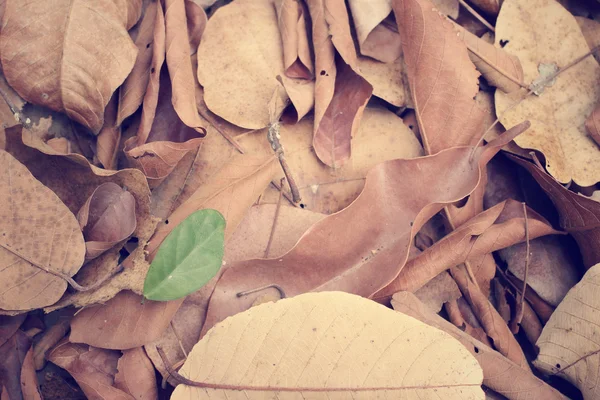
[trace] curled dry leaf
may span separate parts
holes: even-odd
[[[372,94],[372,85],[355,72],[357,59],[348,24],[349,19],[345,3],[340,1],[310,0],[308,4],[313,26],[313,42],[315,50],[315,64],[316,78],[313,146],[316,154],[323,163],[335,169],[340,167],[351,157],[351,139],[356,133],[366,104]],[[336,58],[336,49],[341,57]]]
[[[190,56],[189,38],[185,2],[181,0],[164,0],[165,8],[164,12],[165,24],[166,63],[168,67],[172,90],[171,102],[181,121],[201,134],[205,135],[204,121],[200,117],[196,108],[195,87],[195,77]]]
[[[575,16],[575,18],[590,49],[592,49],[600,45],[600,22],[593,19],[583,17]],[[594,57],[597,61],[600,60],[600,56],[598,54],[594,54]]]
[[[495,17],[498,13],[503,0],[472,0],[471,3],[481,10],[488,14]]]
[[[600,67],[593,57],[587,57],[576,65],[564,71],[551,86],[546,87],[540,96],[529,96],[513,109],[505,111],[523,97],[523,92],[510,96],[496,91],[496,111],[505,127],[526,119],[533,121],[531,130],[516,139],[516,143],[523,148],[536,149],[545,154],[547,171],[560,182],[566,183],[572,180],[581,186],[591,186],[600,180],[600,148],[585,132],[585,119],[592,112],[600,95]],[[505,43],[504,50],[518,57],[523,67],[525,82],[530,83],[540,77],[540,67],[549,66],[560,69],[589,52],[589,48],[574,17],[555,0],[506,0],[503,4],[496,26],[496,44]],[[548,31],[548,25],[554,28]]]
[[[157,186],[166,176],[170,174],[182,158],[188,153],[198,148],[202,142],[202,136],[195,130],[184,124],[176,112],[171,101],[173,93],[167,70],[164,66],[160,74],[160,88],[158,94],[157,105],[153,117],[150,130],[145,139],[141,124],[137,136],[129,138],[125,143],[124,151],[131,162],[146,175],[152,187]],[[144,105],[144,113],[146,110],[146,105]],[[143,114],[142,118],[147,117]]]
[[[272,0],[244,0],[231,3],[218,9],[208,22],[198,52],[198,80],[204,88],[204,100],[211,111],[233,124],[250,129],[261,129],[270,123],[268,104],[275,90],[281,87],[275,77],[284,73],[281,38],[278,27],[276,11]],[[278,116],[284,107],[287,97],[280,88],[280,99],[274,112]]]
[[[11,86],[26,100],[65,113],[97,134],[102,127],[104,110],[112,94],[125,79],[134,65],[137,51],[127,32],[128,27],[141,12],[141,1],[129,2],[132,7],[125,12],[115,1],[109,0],[96,1],[91,4],[82,0],[51,2],[38,0],[34,1],[11,1],[6,3],[0,48],[3,72]],[[103,39],[89,41],[90,36]],[[22,50],[27,45],[27,51]]]
[[[400,313],[396,313],[367,299],[341,292],[327,292],[306,294],[272,303],[263,304],[226,320],[216,326],[195,346],[180,373],[187,378],[200,383],[199,387],[179,385],[173,394],[173,399],[203,399],[219,395],[226,396],[243,390],[257,397],[289,396],[298,395],[306,397],[320,392],[327,396],[355,396],[372,398],[393,393],[397,396],[439,396],[450,399],[469,398],[483,398],[481,387],[482,373],[476,361],[465,348],[447,334]]]
[[[0,308],[7,310],[26,310],[44,307],[53,304],[60,298],[67,288],[66,278],[72,277],[82,266],[85,247],[80,229],[74,216],[57,195],[35,178],[27,168],[6,151],[0,150],[1,203],[7,205],[0,210],[1,229],[0,244]]]
[[[275,4],[279,29],[281,37],[283,50],[283,56],[285,75],[291,78],[311,79],[314,74],[314,69],[308,37],[306,22],[306,13],[302,2],[298,0],[276,0]]]
[[[524,241],[526,237],[522,204],[513,200],[507,200],[477,215],[452,232],[419,255],[409,261],[397,277],[386,287],[372,297],[376,299],[386,299],[399,291],[416,291],[441,272],[464,262],[469,258],[475,258]],[[547,221],[529,208],[528,213],[528,227],[530,239],[546,235],[559,233],[551,227]]]
[[[190,51],[190,55],[194,55],[197,51],[199,45],[205,28],[207,23],[208,18],[203,8],[192,0],[185,0],[185,7],[187,23]],[[197,80],[194,74],[194,82]]]
[[[117,157],[119,149],[119,144],[121,140],[121,129],[120,124],[117,123],[117,95],[114,94],[105,110],[104,119],[104,124],[100,132],[97,137],[96,146],[96,156],[98,160],[105,169],[113,170],[117,170]],[[64,153],[71,153],[71,151],[69,150]],[[48,143],[50,146],[50,141]]]
[[[300,192],[304,207],[312,211],[329,214],[339,211],[356,199],[364,185],[364,180],[369,170],[379,162],[396,159],[406,159],[421,156],[423,152],[421,145],[414,135],[394,113],[382,108],[368,107],[365,111],[358,131],[352,142],[353,157],[344,165],[334,170],[323,164],[316,158],[311,148],[312,138],[312,121],[310,117],[294,125],[282,124],[280,128],[280,141],[285,150],[286,158]],[[254,149],[258,145],[265,154],[272,154],[271,146],[265,139],[266,135],[262,133],[262,140],[258,141],[253,138],[242,138],[239,142],[246,150]],[[263,195],[262,202],[277,203],[279,195],[278,191],[274,190]],[[285,176],[279,168],[274,179],[277,183]]]
[[[486,345],[473,338],[444,319],[426,308],[411,292],[400,292],[394,295],[392,302],[394,309],[419,320],[438,329],[445,331],[459,341],[477,360],[483,371],[483,385],[500,393],[509,399],[519,400],[525,397],[532,400],[561,399],[565,398],[558,391],[538,378],[529,371],[521,368]]]
[[[600,262],[600,249],[598,245],[600,241],[600,203],[593,199],[573,192],[567,189],[548,174],[532,163],[513,156],[508,157],[527,170],[551,199],[559,214],[561,228],[568,232],[577,242],[583,259],[584,266],[588,268]]]
[[[484,130],[482,124],[484,113],[478,106],[474,98],[478,91],[478,74],[469,58],[465,43],[458,38],[451,22],[437,12],[428,0],[393,0],[393,4],[407,67],[412,97],[417,115],[424,147],[427,154],[434,154],[441,150],[454,146],[475,144]],[[520,119],[515,125],[526,119]],[[417,14],[421,18],[413,18]]]
[[[142,103],[148,84],[150,77],[150,72],[154,49],[153,39],[155,36],[156,22],[158,9],[161,8],[158,1],[149,3],[146,9],[136,37],[135,44],[138,50],[136,61],[130,74],[129,74],[119,90],[119,95],[117,125],[120,126],[126,118],[132,115],[139,107]]]
[[[131,256],[137,259],[144,258],[144,247],[154,231],[157,222],[150,212],[150,192],[144,175],[136,169],[126,169],[118,171],[109,171],[92,166],[83,156],[75,154],[62,155],[53,150],[30,131],[18,125],[6,130],[7,138],[7,151],[23,163],[33,175],[54,192],[73,213],[77,213],[98,186],[107,182],[113,182],[122,187],[126,187],[136,200],[136,229],[133,235],[138,239],[138,246]],[[108,300],[121,290],[132,289],[141,292],[143,281],[148,265],[138,261],[94,291],[68,293],[61,301],[51,307],[55,310],[72,304],[83,306]],[[120,249],[114,249],[87,263],[77,275],[76,281],[83,286],[90,285],[104,278],[117,267]]]
[[[115,375],[117,372],[117,364],[121,355],[118,351],[95,348],[87,345],[74,343],[64,340],[55,347],[48,355],[48,360],[53,363],[66,370],[77,382],[88,399],[93,400],[102,400],[106,399],[123,400],[133,400],[132,395],[115,387]]]
[[[236,263],[224,272],[211,299],[204,331],[228,316],[247,309],[261,292],[241,296],[237,294],[276,284],[287,297],[310,291],[341,290],[365,296],[371,296],[394,279],[405,263],[412,238],[424,223],[447,203],[453,202],[472,192],[479,182],[479,167],[487,163],[490,157],[498,151],[498,145],[509,140],[511,135],[506,135],[503,140],[476,150],[473,159],[468,156],[474,150],[469,147],[448,149],[434,156],[384,162],[371,169],[361,195],[347,208],[316,223],[288,253],[277,259],[259,259]],[[350,220],[352,225],[361,226],[360,230],[346,229]],[[417,187],[426,187],[433,190],[421,191]],[[382,223],[389,220],[397,221],[393,224]],[[405,196],[408,191],[415,196]]]
[[[481,39],[458,25],[456,25],[459,32],[459,36],[465,43],[469,51],[469,57],[476,67],[486,79],[489,84],[498,88],[507,93],[510,93],[524,87],[523,80],[523,70],[517,56],[506,53],[503,49],[495,47],[491,44]]]
[[[391,0],[350,0],[349,4],[357,36],[359,48],[362,55],[368,56],[382,62],[389,63],[393,62],[401,56],[402,52],[400,41],[400,37],[396,29],[392,27],[393,23],[386,18],[392,13]]]
[[[536,344],[540,350],[534,365],[549,374],[556,374],[565,378],[580,389],[585,399],[596,399],[600,391],[600,387],[596,378],[600,360],[600,348],[597,338],[597,327],[600,323],[599,313],[600,303],[597,291],[600,281],[600,263],[589,269],[580,282],[572,288],[557,308],[544,328],[540,337]]]
[[[170,318],[166,319],[164,315],[173,315],[179,307],[180,302],[158,302],[147,300],[141,303],[141,297],[130,291],[122,291],[106,303],[85,308],[74,317],[71,323],[71,332],[69,340],[75,343],[83,343],[106,349],[118,349],[123,350],[138,347],[151,342],[160,337],[169,324]]]
[[[154,368],[150,360],[141,346],[133,349],[123,351],[123,354],[118,361],[117,367],[118,371],[115,376],[114,383],[115,387],[129,394],[136,400],[153,400],[158,399],[158,394],[157,385]]]
[[[24,399],[22,383],[22,373],[25,366],[25,360],[31,346],[31,340],[22,330],[17,330],[4,344],[0,346],[0,356],[2,360],[0,364],[0,393],[3,386],[7,393],[9,399]],[[0,394],[4,399],[4,395]]]
[[[98,186],[77,214],[77,218],[86,242],[86,260],[95,258],[121,241],[127,239],[136,229],[135,199],[130,193],[111,181]]]

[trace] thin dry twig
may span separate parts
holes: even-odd
[[[265,290],[271,288],[272,288],[276,289],[279,293],[281,298],[286,298],[286,295],[284,290],[279,285],[275,284],[270,284],[261,287],[244,291],[237,293],[236,295],[238,298],[241,297],[254,293]]]
[[[237,141],[230,135],[225,130],[221,129],[217,121],[211,116],[204,112],[198,107],[198,114],[202,117],[212,125],[233,147],[237,149],[239,153],[244,154],[244,151]]]
[[[495,28],[484,18],[475,10],[468,4],[463,0],[459,0],[460,5],[464,7],[467,11],[483,24],[488,30],[495,33]]]

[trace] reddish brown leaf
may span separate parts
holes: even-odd
[[[190,40],[188,35],[185,2],[181,0],[165,0],[166,52],[166,63],[168,67],[172,86],[172,104],[179,117],[184,124],[196,130],[201,134],[205,134],[204,124],[199,115],[196,107],[195,88],[195,83],[196,79],[192,67],[189,45]]]
[[[120,149],[118,148],[121,138],[121,127],[117,120],[117,97],[115,93],[111,99],[105,111],[104,125],[98,135],[96,145],[96,156],[104,168],[112,170],[117,170],[117,154]],[[69,153],[72,151],[67,151],[64,153]]]
[[[118,360],[122,353],[118,351],[95,348],[87,345],[71,343],[65,340],[57,345],[50,353],[48,357],[49,361],[68,371],[71,376],[75,379],[89,400],[134,400],[133,396],[119,389],[114,386]]]
[[[135,231],[136,225],[135,200],[131,193],[112,182],[108,182],[101,185],[94,191],[80,210],[77,217],[86,241],[86,260],[95,258],[119,242],[126,239]]]
[[[161,25],[156,23],[157,19],[162,17],[162,8],[157,0],[156,2],[150,2],[145,11],[144,16],[139,28],[135,42],[138,52],[136,60],[132,70],[124,82],[119,90],[118,113],[116,125],[120,126],[124,120],[135,112],[142,103],[148,84],[150,78],[153,55],[156,45],[153,40],[156,36],[155,29],[160,29]],[[160,7],[161,17],[156,15]],[[164,26],[162,26],[163,32],[164,36]],[[162,50],[164,57],[164,47]]]
[[[558,211],[560,218],[560,226],[570,234],[578,243],[585,267],[588,268],[600,262],[600,209],[600,203],[592,199],[568,190],[551,176],[532,163],[526,161],[514,156],[509,156],[509,158],[527,170],[533,177],[550,198]]]
[[[5,387],[8,395],[8,399],[24,399],[24,394],[22,390],[22,370],[24,366],[26,356],[31,346],[31,340],[26,334],[18,329],[0,348],[0,358],[3,362],[0,362],[0,387]]]
[[[285,74],[291,78],[311,79],[314,74],[314,68],[308,39],[305,10],[302,2],[297,0],[276,0],[275,5],[277,12],[279,29],[281,36],[283,50]]]
[[[483,384],[508,398],[517,400],[523,398],[544,400],[549,399],[560,399],[564,398],[559,392],[539,379],[529,371],[521,368],[517,365],[482,343],[474,339],[425,307],[410,293],[402,292],[395,295],[392,303],[395,309],[411,316],[448,333],[461,342],[475,357],[483,370],[484,377]]]
[[[83,1],[70,1],[48,2],[43,0],[29,1],[7,1],[4,16],[3,32],[0,41],[3,71],[10,85],[25,99],[60,112],[66,112],[69,117],[79,122],[97,134],[102,127],[104,110],[112,94],[128,75],[134,64],[137,51],[126,30],[139,16],[142,1],[129,2],[125,8],[123,2],[103,0],[90,3]],[[29,51],[22,51],[26,43]]]
[[[370,170],[363,192],[349,207],[318,222],[306,233],[294,248],[280,258],[251,260],[234,264],[224,272],[212,296],[203,332],[226,317],[249,308],[261,292],[240,296],[237,294],[275,284],[288,296],[311,291],[339,290],[370,297],[395,278],[406,261],[408,250],[412,237],[425,222],[442,208],[444,203],[449,203],[463,197],[476,188],[479,182],[479,165],[485,165],[497,150],[497,146],[511,139],[506,135],[503,141],[476,151],[474,158],[469,157],[472,147],[452,148],[430,157],[383,162]],[[405,196],[408,187],[415,196]],[[349,223],[361,229],[347,229]],[[427,191],[416,190],[417,187],[428,187]],[[383,222],[392,220],[396,222],[390,225]]]
[[[457,36],[452,23],[439,13],[428,0],[394,0],[392,4],[398,25],[410,84],[411,92],[418,118],[423,145],[428,154],[434,154],[443,149],[454,146],[475,144],[484,130],[482,124],[484,113],[477,105],[474,98],[478,91],[478,74],[469,58],[466,46]]]
[[[117,366],[118,371],[115,376],[114,386],[119,389],[129,394],[137,400],[153,400],[158,398],[157,385],[154,368],[150,360],[141,346],[133,349],[123,351],[123,355],[119,360]]]
[[[128,291],[123,291],[104,304],[91,307],[84,309],[73,318],[71,325],[71,332],[69,340],[75,343],[84,343],[97,347],[108,349],[118,349],[122,350],[138,347],[156,340],[168,326],[170,319],[164,318],[165,314],[173,316],[181,304],[176,302],[158,302],[146,300],[142,303],[142,297]]]

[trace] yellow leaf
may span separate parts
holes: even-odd
[[[484,394],[481,388],[482,370],[466,348],[448,334],[403,314],[391,310],[365,298],[341,292],[323,292],[305,294],[273,303],[263,304],[229,318],[213,327],[193,349],[180,372],[183,376],[196,382],[202,382],[206,387],[178,385],[171,399],[239,398],[264,399],[318,398],[337,399],[409,398],[484,399]]]
[[[600,326],[600,298],[597,294],[600,283],[600,263],[590,268],[579,283],[572,288],[551,316],[536,344],[540,349],[538,357],[534,362],[537,367],[550,374],[557,374],[567,379],[580,389],[585,399],[597,399],[600,394],[600,385],[598,385],[598,371],[600,371],[600,346],[598,326]]]
[[[531,120],[531,128],[514,140],[520,147],[540,150],[546,156],[546,166],[550,174],[563,184],[572,180],[582,186],[591,186],[600,180],[600,149],[586,133],[585,124],[586,117],[591,113],[600,95],[600,67],[593,57],[588,57],[562,73],[552,85],[546,87],[540,96],[531,95],[513,109],[503,115],[505,110],[523,96],[523,90],[510,96],[496,90],[496,111],[503,125],[509,127],[525,120]],[[540,76],[540,71],[545,67],[563,68],[590,50],[575,18],[555,0],[505,0],[496,24],[496,45],[505,44],[504,50],[518,57],[522,64],[525,84],[530,84]]]

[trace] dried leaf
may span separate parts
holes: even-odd
[[[527,170],[533,177],[550,198],[558,211],[560,218],[560,224],[561,228],[567,231],[577,242],[583,258],[584,267],[589,268],[600,261],[600,219],[600,203],[591,198],[575,193],[567,189],[548,174],[532,163],[526,161],[510,155],[509,158]]]
[[[98,161],[102,164],[105,169],[113,170],[117,170],[117,156],[119,149],[118,147],[121,139],[121,129],[120,125],[117,121],[117,98],[115,93],[111,99],[105,111],[104,120],[104,124],[97,137],[96,148],[96,154]],[[71,151],[65,151],[65,153],[71,153]]]
[[[26,310],[43,307],[54,303],[60,298],[67,288],[65,277],[71,277],[82,267],[85,250],[82,235],[75,217],[54,193],[35,178],[26,167],[5,151],[0,150],[0,161],[2,196],[1,203],[7,205],[0,210],[0,221],[2,221],[2,234],[0,238],[1,287],[0,308],[7,310]]]
[[[141,2],[132,3],[125,13],[115,1],[107,0],[98,1],[91,4],[85,1],[70,1],[48,2],[43,0],[29,1],[8,1],[5,10],[0,45],[3,71],[10,85],[26,100],[65,113],[97,134],[102,127],[104,110],[112,94],[128,75],[134,64],[137,51],[126,30],[141,10]],[[90,41],[93,37],[102,39]],[[27,51],[22,50],[27,45]]]
[[[390,63],[384,63],[373,60],[367,57],[359,57],[357,63],[361,76],[373,86],[373,95],[380,98],[397,107],[402,107],[411,104],[410,93],[407,80],[403,58],[401,57]]]
[[[103,400],[107,399],[122,400],[133,400],[132,396],[114,386],[118,360],[121,355],[118,351],[95,348],[87,345],[71,343],[68,341],[63,341],[56,346],[50,353],[48,357],[49,361],[68,371],[71,376],[75,379],[89,400]]]
[[[25,357],[21,371],[21,387],[24,400],[42,400],[42,396],[41,396],[38,383],[38,379],[36,374],[36,370],[34,366],[33,349],[30,347]]]
[[[523,70],[517,56],[506,53],[503,49],[495,47],[474,35],[468,31],[456,25],[459,30],[459,37],[464,40],[469,51],[469,57],[476,67],[486,79],[489,84],[498,88],[507,93],[510,93],[519,89],[524,86],[523,81]]]
[[[39,370],[43,369],[46,363],[46,358],[47,352],[66,336],[70,328],[71,319],[75,311],[72,309],[65,309],[58,311],[57,321],[40,335],[42,336],[36,338],[33,348],[33,359],[35,370]]]
[[[496,16],[498,13],[503,0],[472,0],[471,3],[486,13],[492,16]]]
[[[291,78],[311,79],[314,74],[314,69],[308,37],[306,22],[306,16],[303,3],[297,0],[276,0],[275,5],[277,13],[278,24],[282,42],[284,67],[285,75]]]
[[[106,349],[118,349],[123,350],[138,347],[156,340],[169,325],[170,318],[166,319],[164,315],[173,315],[182,303],[172,302],[158,302],[147,300],[142,303],[142,298],[130,291],[123,291],[104,304],[85,308],[74,317],[71,324],[71,332],[69,340],[75,343],[85,343],[89,345]]]
[[[474,98],[478,91],[478,74],[469,58],[466,46],[457,36],[451,22],[439,14],[428,0],[394,0],[393,4],[407,67],[412,97],[419,122],[420,130],[424,148],[427,154],[434,154],[441,150],[454,146],[475,144],[484,130],[482,124],[484,113],[478,106]]]
[[[31,340],[26,334],[18,329],[0,348],[0,359],[2,359],[2,363],[0,363],[0,387],[6,388],[8,399],[23,399],[22,376],[22,370],[24,366],[26,356],[31,346]]]
[[[592,112],[586,120],[585,125],[587,131],[591,137],[596,143],[600,145],[600,106],[596,106]]]
[[[167,175],[171,173],[181,159],[188,153],[198,148],[202,142],[202,136],[195,130],[185,125],[179,117],[171,102],[172,92],[166,66],[160,73],[160,86],[157,105],[152,116],[151,128],[145,137],[141,124],[137,136],[129,138],[125,143],[124,150],[129,160],[146,175],[152,187],[157,186]],[[146,110],[146,104],[144,104],[144,114]],[[147,115],[141,115],[144,120]]]
[[[179,117],[184,124],[193,128],[203,135],[207,132],[203,127],[204,123],[200,117],[196,108],[195,87],[196,81],[190,57],[189,38],[187,27],[187,23],[185,2],[180,0],[165,0],[165,11],[166,43],[166,63],[168,67],[171,80],[172,89],[172,104]]]
[[[128,192],[115,183],[107,182],[97,187],[80,210],[77,216],[78,221],[86,241],[86,260],[95,258],[112,247],[119,242],[126,239],[135,231],[136,227],[135,198]]]
[[[529,371],[523,369],[484,344],[473,338],[426,308],[413,294],[406,292],[401,292],[394,295],[392,302],[394,309],[413,317],[427,324],[444,331],[462,343],[467,350],[477,359],[483,371],[483,384],[510,399],[518,400],[525,398],[534,400],[557,399],[564,398],[558,391],[539,379]]]
[[[160,29],[161,25],[156,24],[157,18],[162,18],[162,8],[158,2],[150,2],[145,11],[135,42],[138,51],[134,66],[119,90],[118,114],[116,122],[116,126],[120,126],[126,118],[132,115],[139,107],[142,103],[149,82],[151,66],[155,47],[153,40],[156,36],[155,29]],[[160,7],[161,16],[156,15]],[[162,26],[163,32],[164,36],[164,26]]]
[[[394,313],[388,309],[368,300],[342,292],[307,293],[294,298],[261,305],[228,319],[215,327],[194,348],[180,372],[184,377],[206,384],[208,388],[178,385],[172,399],[197,399],[220,395],[226,396],[240,390],[250,391],[252,395],[263,397],[300,395],[305,397],[317,393],[373,397],[394,393],[398,396],[441,396],[448,399],[471,398],[484,398],[480,387],[482,378],[481,371],[468,351],[448,335],[400,313]]]
[[[392,11],[391,0],[350,0],[349,3],[360,49],[361,54],[382,62],[391,63],[398,59],[402,53],[402,49],[400,41],[400,37],[397,30],[389,27],[386,19]]]
[[[275,259],[259,259],[236,263],[224,272],[212,296],[204,331],[228,316],[247,309],[261,292],[238,297],[239,293],[276,284],[288,296],[313,291],[341,290],[365,296],[371,296],[394,279],[406,261],[411,240],[414,235],[427,220],[441,209],[444,203],[453,202],[471,192],[479,183],[479,165],[485,165],[490,155],[496,152],[497,142],[484,150],[478,149],[472,160],[468,155],[472,148],[454,148],[441,152],[435,156],[384,162],[371,169],[363,192],[351,205],[339,212],[323,219],[306,232],[296,246],[282,257]],[[409,188],[416,196],[406,196],[403,187]],[[348,223],[361,227],[361,230],[347,229]],[[427,191],[416,190],[417,187],[428,187]],[[382,223],[389,220],[397,221],[393,224]]]
[[[273,0],[243,0],[236,1],[218,9],[209,20],[198,51],[198,80],[205,90],[204,100],[211,111],[233,124],[250,129],[261,129],[270,123],[268,104],[275,90],[280,88],[276,75],[284,75],[281,42]],[[287,97],[282,88],[279,93],[281,101],[277,101],[277,108],[273,111],[278,116],[283,109]]]
[[[597,398],[600,388],[596,379],[598,368],[600,348],[596,339],[600,304],[597,294],[597,288],[600,284],[600,263],[589,269],[580,282],[571,289],[552,315],[544,328],[540,337],[536,344],[540,350],[534,365],[549,374],[556,374],[565,378],[580,389],[585,399],[593,399]]]
[[[119,360],[117,366],[118,371],[115,376],[114,385],[117,388],[129,394],[137,400],[153,400],[158,399],[157,386],[155,375],[155,371],[150,360],[142,347],[138,347],[133,349],[123,351],[123,354]]]
[[[517,106],[504,112],[520,98],[508,95],[496,91],[496,111],[505,127],[526,119],[532,120],[532,129],[515,140],[521,148],[537,149],[545,155],[547,171],[560,182],[566,183],[572,180],[582,186],[591,186],[600,180],[600,149],[586,133],[584,120],[592,111],[600,95],[600,87],[596,84],[600,78],[600,66],[593,58],[588,57],[576,65],[563,72],[552,85],[547,87],[540,96],[530,96]],[[588,52],[589,48],[574,17],[555,0],[506,0],[498,17],[496,28],[496,44],[507,42],[503,49],[521,60],[526,83],[532,82],[540,77],[540,69],[549,65],[560,69]]]
[[[185,0],[185,7],[187,23],[190,51],[190,56],[196,53],[202,37],[202,35],[206,26],[208,18],[203,8],[192,0]],[[194,75],[194,82],[196,79]]]
[[[598,21],[588,18],[574,16],[590,49],[592,49],[600,45],[600,24]],[[594,53],[594,57],[597,61],[600,60],[600,56]]]
[[[477,215],[465,223],[419,255],[409,261],[397,277],[386,287],[372,297],[376,299],[387,298],[400,291],[416,291],[431,279],[443,271],[462,263],[469,258],[475,258],[523,241],[526,238],[522,204],[512,200],[507,200]],[[560,233],[553,229],[543,217],[529,209],[528,212],[529,238],[533,239],[540,236]]]
[[[221,267],[224,250],[224,234],[226,221],[218,211],[210,209],[203,209],[193,213],[175,227],[167,237],[163,240],[152,262],[144,283],[144,298],[161,301],[175,300],[183,297],[199,289],[215,276]]]

